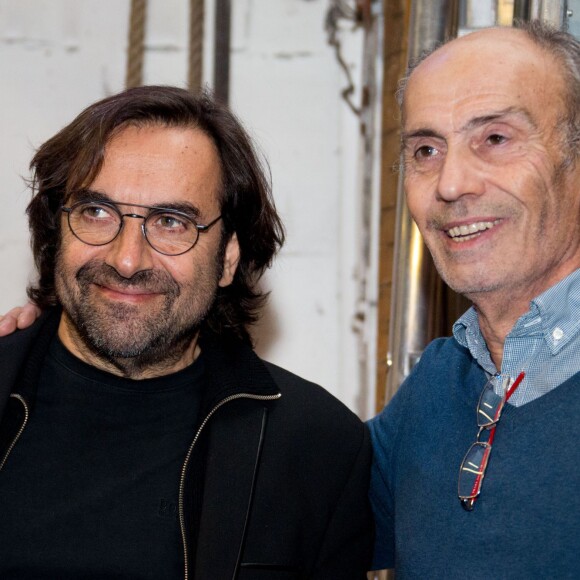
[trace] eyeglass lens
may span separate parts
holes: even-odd
[[[458,494],[461,499],[466,499],[476,497],[479,493],[487,464],[491,450],[491,446],[485,442],[475,442],[469,449],[461,465],[458,488]]]
[[[499,420],[504,403],[508,383],[509,385],[509,377],[505,377],[492,376],[486,383],[479,400],[477,411],[477,423],[479,427],[487,427],[492,425]],[[500,394],[496,393],[496,389],[500,391]],[[497,388],[501,384],[501,387]]]
[[[113,205],[92,202],[75,204],[70,209],[68,213],[69,225],[75,236],[85,243],[92,245],[104,245],[113,241],[122,230],[124,217],[140,218],[144,220],[143,229],[146,239],[153,248],[161,253],[169,255],[176,255],[184,253],[193,247],[197,241],[199,233],[196,224],[183,213],[170,210],[154,210],[145,216],[137,214],[123,214]]]

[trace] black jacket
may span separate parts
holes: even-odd
[[[372,522],[367,497],[371,450],[366,428],[356,416],[323,389],[259,358],[247,343],[206,334],[200,339],[208,381],[197,434],[185,461],[180,486],[180,515],[185,561],[184,577],[197,580],[274,580],[279,579],[362,580],[369,565],[372,546]],[[9,468],[9,455],[34,408],[34,400],[38,373],[50,342],[58,326],[59,311],[46,313],[33,327],[0,339],[0,470]]]

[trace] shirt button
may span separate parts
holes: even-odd
[[[555,341],[559,341],[564,336],[564,332],[561,328],[557,327],[553,330],[552,335],[552,336]]]

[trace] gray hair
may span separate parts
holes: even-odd
[[[561,121],[562,129],[565,136],[565,145],[569,150],[565,151],[566,165],[573,164],[580,155],[580,42],[572,35],[564,31],[559,30],[539,20],[533,20],[528,22],[516,21],[514,27],[524,31],[530,40],[553,56],[562,65],[563,75],[567,89],[564,98],[566,110]]]

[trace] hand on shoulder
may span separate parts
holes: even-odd
[[[34,304],[29,302],[23,306],[13,308],[3,315],[0,315],[0,337],[8,335],[12,333],[17,329],[23,329],[28,327],[33,324],[36,319],[40,316],[41,310]]]

